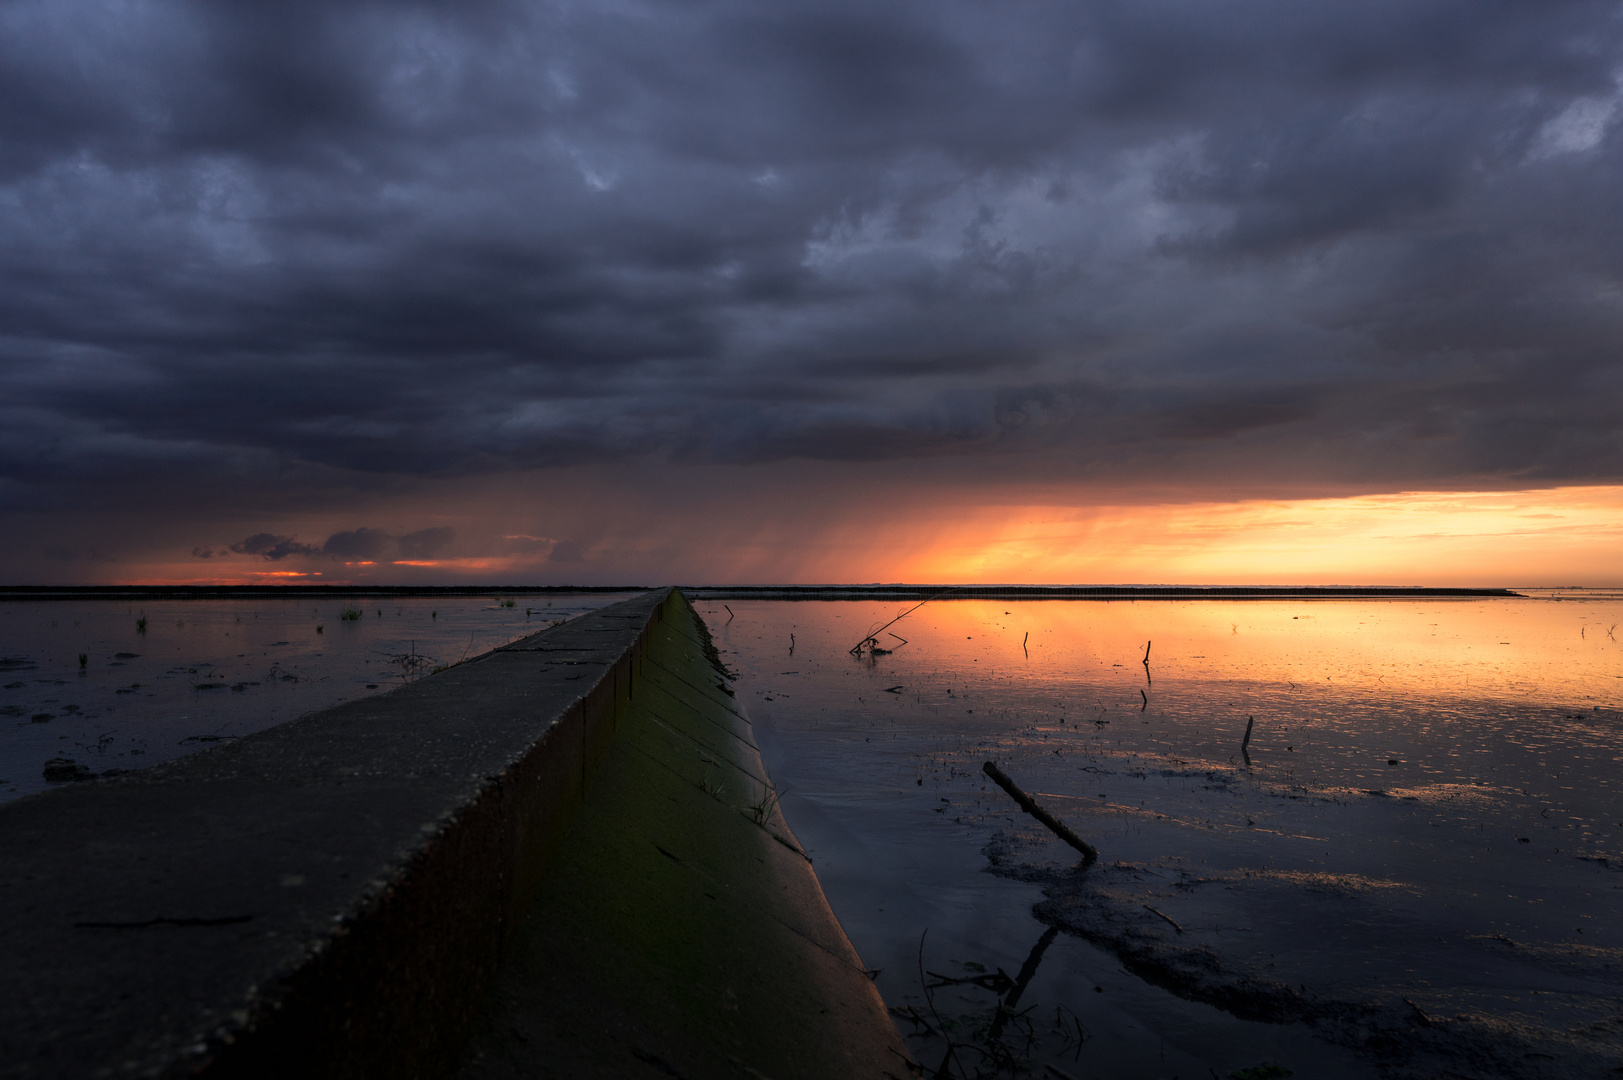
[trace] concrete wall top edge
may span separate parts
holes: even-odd
[[[327,950],[393,888],[447,827],[495,790],[594,691],[636,644],[672,590],[653,590],[526,639],[529,649],[499,649],[393,692],[340,705],[152,769],[45,792],[0,807],[0,996],[0,1077],[179,1075],[200,1063],[197,1056],[253,1027],[290,975]],[[540,647],[573,650],[567,664]]]

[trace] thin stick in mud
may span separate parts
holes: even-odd
[[[1246,730],[1242,742],[1241,749],[1246,765],[1250,767],[1251,761],[1248,751],[1248,746],[1251,738],[1254,721],[1254,716],[1248,716],[1248,721]]]
[[[927,1004],[936,1020],[937,1029],[946,1043],[946,1052],[937,1071],[936,1076],[947,1076],[947,1062],[958,1064],[953,1041],[934,1004],[931,989],[925,978],[923,958],[925,937],[928,932],[928,926],[921,934],[918,956],[918,967],[921,987],[925,994]],[[967,1075],[960,1064],[958,1069],[962,1075]]]
[[[1084,867],[1098,860],[1100,852],[1051,815],[1033,800],[993,762],[988,761],[983,764],[983,771],[1012,797],[1023,811],[1034,817],[1067,843],[1082,854]]]
[[[1158,916],[1172,926],[1176,932],[1180,934],[1184,933],[1182,927],[1174,920],[1163,912],[1146,904],[1143,907],[1148,911]]]

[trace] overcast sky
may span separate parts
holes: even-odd
[[[17,580],[112,579],[122,558],[308,567],[354,559],[476,559],[522,548],[564,566],[591,556],[594,529],[623,509],[654,532],[682,501],[667,478],[703,478],[706,511],[745,516],[798,507],[882,506],[924,489],[967,503],[1015,478],[1051,492],[1155,492],[1158,500],[1604,485],[1623,478],[1623,88],[1623,11],[1617,3],[1483,0],[1068,0],[1061,2],[664,3],[0,1],[0,502],[10,523],[0,544]]]

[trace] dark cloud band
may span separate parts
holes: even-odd
[[[319,495],[379,477],[441,477],[650,457],[692,461],[1032,459],[1045,474],[1199,481],[1214,474],[1409,485],[1590,480],[1623,475],[1619,390],[1623,24],[1614,4],[1590,2],[1237,3],[640,5],[89,2],[10,3],[0,50],[0,500],[27,509],[133,491],[155,504],[185,502],[228,481]],[[361,528],[310,546],[278,533],[250,537],[232,550],[265,557],[428,558],[450,542],[433,529],[397,538]]]
[[[299,542],[296,537],[266,533],[254,534],[226,549],[204,546],[193,548],[192,555],[197,558],[219,558],[231,553],[261,557],[268,561],[279,561],[295,556],[341,560],[369,561],[382,559],[393,550],[403,559],[425,559],[440,554],[455,539],[455,530],[448,527],[435,527],[395,537],[379,529],[363,527],[334,533],[320,546]]]

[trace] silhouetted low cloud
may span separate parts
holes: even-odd
[[[274,528],[270,509],[351,505],[401,484],[633,460],[738,463],[916,460],[950,478],[969,463],[1008,458],[1051,479],[1388,485],[1555,484],[1623,476],[1620,283],[1623,279],[1623,20],[1612,2],[1336,2],[854,3],[569,5],[485,0],[461,4],[113,4],[100,0],[23,0],[6,6],[0,75],[0,506],[40,514],[102,506],[211,508]],[[431,558],[451,543],[451,532],[353,529],[316,546],[271,532],[230,549],[260,557]]]
[[[343,560],[381,560],[393,550],[405,559],[431,558],[444,550],[455,538],[455,530],[448,527],[433,527],[396,537],[381,529],[363,527],[333,533],[320,546],[301,542],[296,537],[265,533],[255,534],[227,548],[204,545],[192,549],[194,558],[218,558],[232,553],[260,556],[269,561],[279,561],[294,556]]]
[[[376,559],[388,549],[393,538],[381,530],[363,527],[359,529],[334,533],[326,540],[321,549],[322,553],[340,558],[353,559]]]
[[[582,542],[574,540],[560,540],[553,545],[548,555],[548,563],[580,563],[584,561],[587,549],[587,545]]]
[[[259,533],[231,546],[231,550],[236,553],[261,556],[268,561],[279,561],[292,556],[321,554],[322,549],[314,546],[298,542],[295,537],[275,535],[268,533]]]

